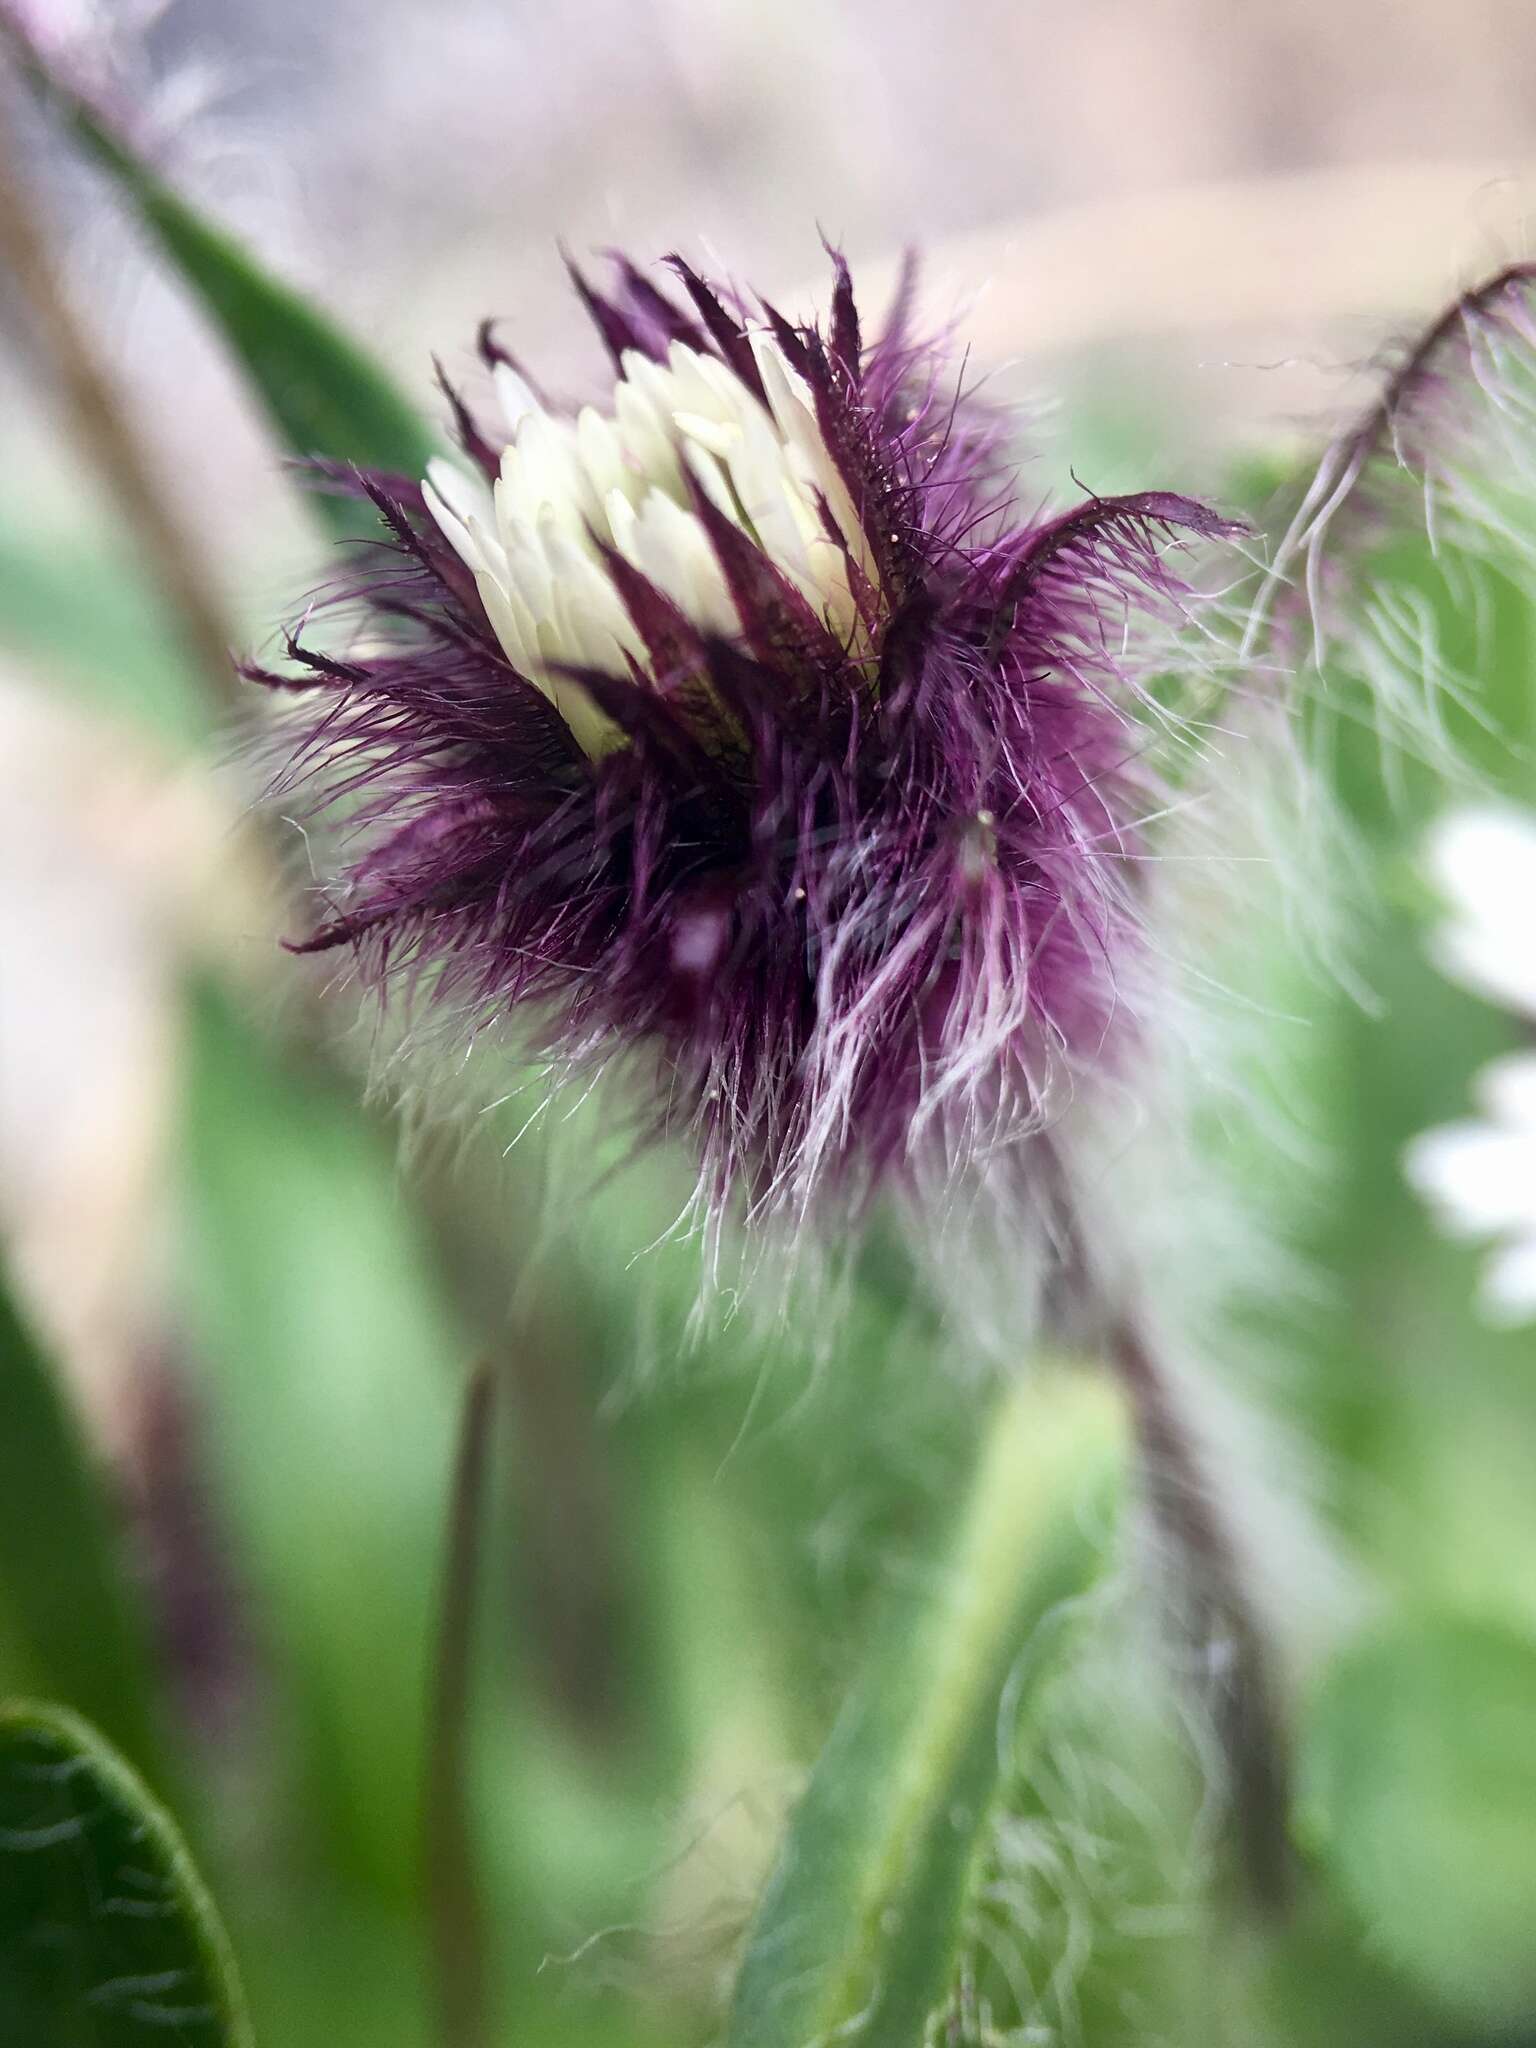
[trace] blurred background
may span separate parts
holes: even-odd
[[[809,1331],[769,1348],[734,1330],[683,1358],[694,1252],[675,1246],[630,1265],[676,1209],[676,1161],[593,1181],[608,1127],[585,1109],[577,1200],[552,1193],[562,1152],[540,1132],[401,1156],[386,1109],[361,1105],[370,1047],[345,994],[275,950],[292,899],[269,844],[251,828],[240,715],[212,694],[67,407],[29,307],[5,280],[0,339],[0,1224],[11,1281],[106,1469],[147,1677],[71,1647],[78,1700],[160,1772],[222,1894],[269,2040],[385,2048],[426,2039],[417,1838],[422,1736],[454,1415],[466,1366],[488,1350],[508,1361],[477,1735],[479,1850],[518,2042],[701,2043],[714,2038],[732,1953],[789,1801],[828,1724],[878,1589],[921,1570],[979,1428],[929,1368],[938,1340],[896,1266],[876,1259],[833,1370]],[[566,5],[189,0],[152,11],[38,2],[30,19],[56,50],[101,69],[161,173],[375,349],[428,409],[432,355],[465,372],[479,320],[497,314],[520,355],[578,394],[601,373],[557,256],[617,245],[646,262],[677,246],[807,312],[818,302],[821,230],[847,250],[867,306],[889,291],[903,247],[921,250],[929,310],[961,319],[972,362],[1035,420],[1026,489],[1176,487],[1248,504],[1367,393],[1378,353],[1479,274],[1527,253],[1536,161],[1536,28],[1525,0],[1080,1],[1076,6],[572,0]],[[1472,1253],[1438,1245],[1399,1175],[1406,1140],[1465,1109],[1471,1076],[1516,1027],[1426,967],[1417,835],[1444,795],[1430,787],[1372,838],[1383,907],[1362,945],[1375,1002],[1313,1005],[1293,1056],[1297,1102],[1327,1164],[1286,1222],[1318,1281],[1287,1339],[1286,1410],[1309,1447],[1329,1529],[1370,1584],[1536,1627],[1536,1343],[1475,1321]],[[234,641],[259,652],[325,570],[327,546],[220,342],[100,179],[6,82],[7,147],[80,326],[101,356]],[[1349,1902],[1249,1972],[1232,2039],[1299,2043],[1491,2040],[1460,1977],[1383,1951]],[[1182,1847],[1136,1845],[1117,1929],[1064,1987],[1048,1970],[1000,2039],[1172,2041],[1169,1946],[1199,1967],[1185,1860]],[[1536,726],[1525,612],[1501,641],[1502,695]],[[0,1681],[30,1685],[29,1651],[0,1600]],[[1483,763],[1516,796],[1536,788],[1509,750]],[[1476,1801],[1447,1796],[1477,1864]],[[1069,1912],[1064,1877],[1036,1929]]]

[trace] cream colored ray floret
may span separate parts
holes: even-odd
[[[742,628],[704,526],[690,506],[689,475],[718,509],[753,539],[857,657],[868,654],[867,634],[850,580],[849,557],[874,588],[875,568],[857,511],[819,430],[810,391],[771,337],[758,333],[751,342],[768,401],[766,406],[721,362],[674,341],[664,364],[627,352],[609,416],[588,405],[572,421],[546,411],[514,370],[499,364],[494,378],[508,438],[494,486],[443,459],[431,462],[423,489],[433,518],[473,574],[488,616],[512,664],[549,695],[584,749],[597,755],[623,739],[580,686],[558,672],[562,664],[629,673],[628,656],[644,663],[641,644],[592,538],[610,543],[704,632],[729,635]],[[828,535],[821,508],[824,501],[845,545]]]

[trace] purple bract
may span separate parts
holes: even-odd
[[[612,416],[546,409],[485,334],[508,425],[496,435],[451,393],[472,476],[435,466],[432,482],[360,472],[333,480],[370,498],[386,533],[333,603],[356,630],[339,653],[290,644],[302,674],[252,676],[297,698],[280,788],[338,824],[326,909],[297,951],[347,948],[386,1002],[408,988],[469,1036],[512,1024],[562,1072],[639,1060],[654,1125],[692,1138],[708,1211],[799,1219],[829,1190],[855,1207],[889,1174],[933,1186],[1040,1128],[1122,1039],[1122,970],[1139,952],[1139,822],[1163,800],[1153,759],[1172,722],[1153,698],[1149,631],[1182,618],[1190,591],[1168,562],[1170,541],[1231,531],[1201,505],[1168,493],[1086,500],[1058,517],[1025,517],[1010,500],[1000,417],[957,391],[940,350],[913,337],[905,288],[878,338],[864,341],[846,267],[836,257],[832,313],[824,331],[712,288],[678,260],[676,303],[622,260],[607,295],[576,279],[617,371]]]

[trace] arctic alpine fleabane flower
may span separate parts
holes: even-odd
[[[1004,465],[1005,422],[954,387],[939,353],[913,339],[904,291],[879,338],[866,342],[840,257],[826,331],[716,290],[677,258],[678,302],[622,260],[608,296],[575,275],[616,372],[608,403],[572,411],[546,404],[486,329],[481,339],[502,416],[494,428],[452,396],[466,463],[435,462],[425,480],[356,475],[390,535],[342,597],[362,611],[362,633],[339,654],[292,647],[308,674],[260,679],[308,694],[286,781],[347,819],[337,894],[301,950],[349,949],[380,990],[422,980],[466,1033],[515,1021],[561,1070],[591,1069],[624,1054],[649,1060],[656,1122],[693,1138],[710,1215],[738,1196],[748,1217],[800,1220],[834,1187],[851,1213],[886,1175],[933,1187],[1045,1125],[1093,1068],[1112,1062],[1129,1013],[1122,986],[1139,950],[1141,823],[1161,802],[1154,747],[1177,722],[1152,693],[1141,628],[1179,616],[1188,593],[1167,559],[1170,538],[1207,540],[1228,530],[1203,506],[1169,493],[1087,500],[1054,518],[1025,516],[1013,502]]]
[[[397,995],[468,1040],[517,1026],[559,1075],[638,1066],[653,1126],[692,1140],[705,1222],[739,1214],[749,1237],[839,1251],[882,1186],[903,1193],[930,1261],[945,1216],[983,1216],[1009,1267],[1008,1341],[1017,1354],[1046,1323],[1058,1339],[1102,1346],[1138,1422],[1153,1518],[1178,1561],[1259,1890],[1284,1882],[1284,1762],[1264,1649],[1227,1526],[1148,1312],[1146,1246],[1128,1242],[1123,1156],[1147,1117],[1169,1012],[1144,1034],[1178,940],[1148,915],[1171,766],[1215,755],[1206,726],[1226,678],[1193,647],[1169,663],[1199,611],[1173,550],[1228,541],[1235,528],[1172,492],[1085,500],[1049,517],[1020,506],[1005,459],[1010,422],[968,393],[911,327],[909,280],[879,335],[866,342],[845,263],[838,257],[825,329],[715,288],[675,257],[676,299],[620,258],[608,294],[574,274],[615,371],[606,405],[549,405],[485,328],[480,340],[502,414],[494,429],[448,389],[465,461],[413,478],[333,473],[375,505],[388,537],[334,600],[356,616],[355,637],[335,652],[289,642],[302,674],[252,676],[299,699],[281,790],[340,820],[330,901],[300,951],[346,950],[386,1004]],[[938,1254],[942,1285],[971,1315],[979,1262]],[[1161,1157],[1161,1204],[1176,1178],[1177,1137]]]
[[[1411,1145],[1405,1162],[1410,1179],[1450,1235],[1495,1244],[1478,1287],[1479,1308],[1488,1322],[1510,1325],[1536,1321],[1536,1053],[1510,1053],[1484,1068],[1475,1081],[1480,1117],[1427,1131]],[[1536,816],[1512,805],[1466,807],[1442,819],[1430,843],[1429,866],[1451,912],[1433,942],[1436,961],[1450,977],[1529,1020],[1536,1021],[1536,945],[1530,910],[1536,895]]]

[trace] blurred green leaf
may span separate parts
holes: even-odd
[[[27,69],[91,156],[107,171],[144,219],[185,281],[196,292],[254,385],[284,442],[292,452],[420,475],[435,446],[426,424],[377,363],[294,290],[266,274],[232,237],[206,219],[133,152],[104,116],[46,64],[36,51],[24,51]],[[318,498],[332,524],[348,530],[356,525],[356,511],[346,500]]]
[[[42,1353],[0,1281],[0,1559],[0,1690],[46,1691],[85,1713],[144,1770],[155,1771],[159,1757],[152,1707],[152,1684],[145,1644],[123,1582],[102,1471],[97,1470],[58,1374]]]
[[[161,609],[139,575],[105,549],[74,541],[67,548],[0,522],[0,641],[53,674],[63,671],[88,705],[148,729],[153,737],[183,752],[208,740],[214,724],[208,698]]]
[[[1536,2020],[1536,1743],[1536,1638],[1475,1618],[1412,1615],[1388,1622],[1345,1651],[1332,1670],[1303,1730],[1302,1787],[1304,1824],[1374,1939],[1405,1972],[1471,2019],[1494,2023]]]
[[[336,1083],[290,1071],[220,996],[203,988],[191,1004],[183,1144],[189,1231],[187,1274],[206,1375],[209,1432],[242,1569],[254,1582],[269,1654],[292,1713],[311,1825],[353,1872],[401,1904],[414,1895],[424,1711],[458,1380],[469,1354],[403,1203],[393,1151]]]
[[[1304,1888],[1290,1920],[1268,1941],[1247,1951],[1251,1974],[1243,1988],[1243,2026],[1233,2031],[1242,2048],[1429,2048],[1490,2048],[1489,2035],[1476,2021],[1458,2023],[1441,2001],[1401,1970],[1361,1926],[1358,1914],[1333,1885],[1315,1884]],[[1516,2048],[1505,2033],[1498,2037],[1503,2048]],[[1208,2036],[1186,2036],[1203,2042]]]
[[[20,1704],[0,1708],[0,2008],[6,2041],[27,2048],[144,2048],[171,2040],[189,2048],[248,2048],[250,2037],[233,1962],[215,1910],[172,1821],[120,1757],[83,1720],[57,1707]]]
[[[197,987],[190,999],[184,1120],[185,1268],[220,1515],[269,1688],[280,1777],[269,1820],[283,1858],[279,1892],[265,1900],[241,1894],[236,1925],[255,2012],[300,2048],[344,2038],[394,2045],[426,2038],[420,1881],[425,1728],[459,1385],[472,1352],[412,1213],[394,1144],[362,1113],[343,1081],[311,1073],[272,1046],[216,989]],[[530,1428],[524,1397],[528,1370],[579,1373],[580,1354],[528,1361],[509,1339],[509,1428],[482,1578],[471,1735],[472,1819],[498,1986],[528,2037],[552,2042],[668,2038],[664,2017],[617,2030],[618,1997],[605,1983],[540,1965],[634,1911],[638,1891],[673,1848],[676,1764],[657,1757],[650,1709],[639,1709],[648,1736],[638,1756],[610,1753],[576,1714],[600,1715],[600,1701],[539,1695],[538,1622],[557,1632],[569,1621],[558,1585],[524,1585],[525,1493],[539,1487],[570,1515],[559,1441]],[[624,1684],[656,1684],[623,1653],[644,1622],[628,1609],[617,1617]],[[655,1540],[629,1499],[614,1535],[627,1556]],[[562,1538],[577,1571],[596,1540],[577,1503]],[[519,1242],[506,1238],[490,1304],[502,1309]],[[540,1286],[552,1296],[563,1270],[555,1259]]]
[[[930,2019],[950,1994],[962,1938],[967,1897],[986,1843],[1010,1733],[1025,1726],[1033,1689],[1053,1665],[1048,1618],[1092,1583],[1103,1565],[1125,1450],[1123,1417],[1114,1393],[1096,1380],[1075,1377],[1011,1389],[995,1416],[952,1552],[927,1598],[902,1601],[867,1672],[843,1710],[796,1815],[757,1919],[738,1982],[729,2038],[732,2048],[795,2048],[830,2039],[918,2048]]]

